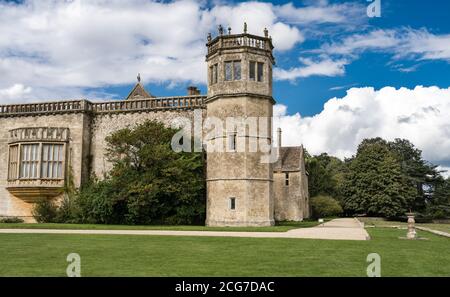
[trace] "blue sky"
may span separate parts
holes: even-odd
[[[297,79],[293,81],[274,81],[274,96],[278,103],[286,104],[290,113],[299,112],[304,116],[309,116],[322,112],[323,104],[331,98],[345,96],[347,89],[353,86],[357,87],[372,86],[377,89],[387,86],[413,88],[418,85],[429,86],[450,87],[450,62],[443,60],[431,60],[425,61],[406,59],[393,59],[392,54],[381,52],[369,52],[362,55],[346,67],[345,74],[333,77],[313,76]],[[366,32],[376,29],[389,29],[404,28],[421,29],[425,28],[436,34],[450,34],[450,23],[447,16],[450,11],[450,1],[444,0],[425,1],[421,0],[381,0],[382,16],[379,18],[367,18],[367,23],[351,32],[328,35],[299,44],[287,52],[276,53],[277,66],[289,68],[292,63],[297,63],[298,58],[302,56],[302,52],[317,48],[322,43],[349,35],[355,32]],[[146,87],[154,94],[163,96],[184,95],[186,85],[171,87],[164,83],[146,83]],[[105,92],[117,94],[121,97],[125,97],[133,85],[129,84],[121,87],[104,88]],[[401,65],[405,67],[417,67],[413,72],[403,72],[396,69],[394,65]],[[371,3],[357,0],[355,1],[330,1],[330,4],[354,2],[365,6]],[[293,1],[260,1],[276,4],[285,4]],[[206,92],[206,86],[201,85],[202,91]],[[213,33],[216,28],[212,28]]]
[[[341,157],[351,156],[362,138],[381,136],[387,139],[408,138],[423,151],[426,159],[450,169],[450,23],[448,19],[450,0],[381,0],[381,18],[368,18],[366,10],[371,1],[361,0],[246,1],[206,0],[155,1],[149,0],[90,0],[56,1],[46,0],[0,1],[0,104],[49,100],[84,98],[95,100],[124,98],[136,82],[136,76],[139,71],[146,87],[155,96],[185,95],[187,85],[198,85],[206,93],[205,43],[208,32],[216,34],[218,24],[232,27],[234,32],[241,32],[244,20],[248,23],[250,33],[261,35],[266,26],[274,40],[277,65],[274,74],[275,124],[283,129],[285,146],[303,144],[314,154],[325,152]]]

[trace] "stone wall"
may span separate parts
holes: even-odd
[[[75,186],[79,186],[83,180],[88,177],[88,172],[86,166],[88,160],[89,150],[90,129],[88,128],[90,120],[90,116],[84,113],[67,113],[69,114],[46,115],[34,116],[0,117],[0,212],[0,216],[14,216],[21,217],[27,221],[33,221],[31,214],[31,210],[33,205],[11,195],[7,189],[8,183],[8,173],[9,149],[8,144],[10,141],[10,130],[19,128],[38,127],[64,127],[70,129],[70,138],[67,145],[66,166],[66,170],[72,167]]]
[[[108,161],[105,155],[106,149],[106,145],[105,138],[118,130],[129,127],[133,127],[147,120],[155,120],[163,123],[167,126],[170,127],[173,122],[178,122],[177,118],[186,118],[193,122],[194,116],[194,111],[192,110],[173,110],[151,111],[135,113],[116,113],[98,114],[93,118],[91,130],[92,137],[91,144],[91,156],[92,160],[91,167],[91,172],[101,179],[111,168],[111,165]]]
[[[245,143],[244,149],[233,152],[228,151],[228,135],[235,132],[234,127],[225,127],[221,134],[216,135],[212,138],[208,136],[206,140],[208,146],[214,146],[216,141],[222,142],[222,150],[218,152],[211,152],[208,148],[207,163],[207,225],[214,226],[252,226],[273,225],[273,200],[272,177],[273,171],[272,164],[260,162],[264,154],[259,147],[256,152],[249,151],[249,141],[262,141],[268,145],[271,141],[271,124],[269,120],[266,133],[254,133],[248,129],[242,130],[236,130],[236,143],[239,148],[241,143]],[[264,98],[257,98],[245,96],[214,100],[207,103],[207,115],[221,119],[224,124],[227,117],[239,118],[258,117],[263,116],[270,120],[272,114],[272,102]],[[229,204],[230,198],[236,198],[236,209],[230,209]]]
[[[0,217],[19,217],[28,222],[33,222],[32,211],[34,204],[14,196],[6,188],[12,184],[8,179],[9,145],[11,141],[10,130],[21,128],[43,127],[68,128],[70,137],[66,145],[66,155],[64,164],[66,179],[70,173],[73,178],[74,185],[78,187],[89,179],[92,173],[101,178],[112,168],[105,156],[106,145],[105,138],[113,132],[123,128],[135,126],[147,120],[156,120],[169,126],[178,119],[183,118],[193,122],[195,109],[199,110],[202,118],[205,112],[203,108],[203,96],[188,96],[186,97],[170,97],[145,100],[92,103],[88,101],[78,101],[13,105],[0,106]],[[26,184],[31,187],[42,186],[42,181],[20,181],[20,185]],[[63,195],[59,195],[55,199],[60,199]]]
[[[293,172],[289,172],[289,185],[286,185],[286,172],[274,172],[274,199],[275,207],[274,212],[275,220],[280,221],[301,221],[306,218],[309,218],[309,199],[307,189],[307,178],[305,174],[299,171],[295,171]]]
[[[286,185],[285,181],[286,179],[285,172],[274,172],[274,179],[275,211],[274,215],[276,221],[302,221],[304,217],[303,214],[303,201],[304,197],[302,196],[301,187],[301,177],[300,172],[289,172],[289,185]]]

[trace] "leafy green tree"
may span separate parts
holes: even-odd
[[[389,148],[387,142],[379,138],[365,140],[359,145],[356,156],[349,161],[349,169],[346,175],[344,185],[342,190],[344,195],[343,202],[344,210],[348,213],[366,213],[370,215],[379,215],[389,217],[401,215],[406,212],[414,199],[416,194],[416,189],[402,173],[402,169],[397,157]]]
[[[324,153],[317,156],[309,156],[306,160],[306,169],[308,172],[308,183],[310,196],[313,197],[319,195],[329,195],[335,197],[340,197],[340,188],[343,182],[344,171],[345,164],[337,158]]]

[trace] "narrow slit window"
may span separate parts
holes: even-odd
[[[263,75],[264,63],[262,63],[258,62],[257,65],[257,80],[258,82],[262,82],[263,80]]]
[[[233,64],[233,68],[234,80],[241,80],[241,62],[239,61],[234,61]]]
[[[9,162],[8,179],[12,180],[17,178],[18,163],[19,149],[18,145],[14,145],[9,147]]]
[[[219,65],[215,64],[214,65],[210,67],[210,80],[211,84],[214,84],[218,82],[218,66]]]
[[[235,197],[231,197],[229,200],[229,206],[230,210],[235,210],[236,208],[236,199]]]
[[[237,137],[236,133],[230,133],[229,136],[229,150],[231,151],[235,151],[236,149],[236,145]]]
[[[209,71],[210,75],[210,84],[214,84],[213,75],[213,67],[215,66],[210,66],[210,73]]]
[[[251,81],[255,81],[256,79],[256,69],[255,71],[256,66],[256,62],[250,61],[249,66],[249,78]]]
[[[225,62],[225,81],[231,81],[232,79],[232,64],[234,63],[230,62]]]
[[[285,186],[289,186],[289,173],[285,173]]]

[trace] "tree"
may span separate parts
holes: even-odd
[[[370,215],[378,215],[390,217],[401,215],[406,212],[414,199],[416,194],[416,188],[410,184],[406,177],[402,173],[402,169],[396,155],[390,151],[387,142],[379,138],[365,140],[359,145],[356,156],[349,161],[349,169],[345,177],[345,181],[342,189],[344,197],[342,202],[344,209],[347,213],[366,213]]]
[[[343,180],[343,174],[345,170],[345,164],[337,158],[324,153],[320,155],[312,157],[308,155],[306,162],[306,169],[308,173],[308,183],[310,196],[313,197],[319,195],[328,195],[340,198],[340,190]]]
[[[416,192],[410,208],[416,211],[424,211],[428,200],[432,199],[435,184],[439,182],[440,174],[436,169],[437,166],[431,164],[424,160],[423,159],[421,150],[417,149],[411,142],[405,139],[397,139],[392,142],[388,142],[388,146],[391,152],[393,152],[401,166],[402,173],[410,184],[415,187]]]
[[[426,215],[431,218],[436,219],[445,219],[450,217],[450,178],[445,179],[440,176],[434,184],[432,199],[429,199],[426,208]]]

